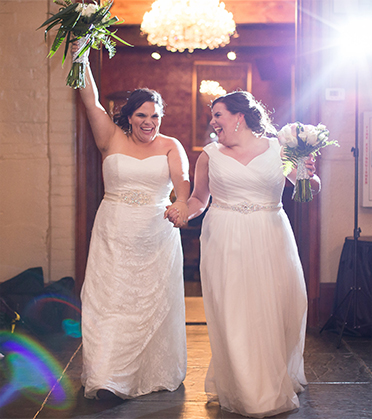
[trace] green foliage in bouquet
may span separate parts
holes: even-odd
[[[292,124],[286,124],[290,128],[295,124],[296,132],[296,136],[297,144],[293,143],[285,143],[281,142],[284,146],[283,151],[284,173],[286,174],[290,173],[293,168],[295,168],[300,158],[312,155],[316,160],[316,156],[321,154],[320,149],[330,145],[334,145],[339,147],[338,140],[328,140],[329,136],[329,130],[323,124],[319,124],[316,126],[307,125],[297,122]]]
[[[299,122],[286,124],[277,134],[279,142],[283,147],[283,171],[286,176],[297,166],[297,177],[293,197],[294,200],[300,202],[309,202],[314,198],[311,189],[310,181],[305,164],[305,160],[311,155],[316,159],[316,156],[320,154],[320,149],[330,145],[334,145],[339,147],[337,140],[329,140],[329,132],[325,125],[319,123],[317,126],[309,125],[305,125]]]
[[[117,53],[115,48],[116,44],[115,40],[131,47],[131,45],[117,36],[115,31],[108,30],[109,26],[123,23],[116,16],[111,18],[110,9],[114,1],[105,1],[102,6],[98,6],[96,2],[87,4],[83,2],[74,3],[70,0],[54,0],[55,3],[61,6],[58,13],[53,15],[42,24],[38,29],[46,26],[45,33],[45,40],[49,31],[59,25],[58,30],[48,55],[49,58],[55,54],[65,40],[65,46],[62,61],[62,65],[64,64],[70,44],[80,39],[83,40],[77,53],[77,58],[81,58],[90,48],[99,49],[102,43],[108,51],[110,59]],[[80,87],[85,87],[84,82],[85,63],[81,62],[74,62],[67,80],[68,85],[75,88]]]

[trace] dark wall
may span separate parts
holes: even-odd
[[[121,27],[118,34],[121,38],[134,44],[133,48],[118,45],[115,57],[110,60],[107,53],[103,52],[101,83],[101,101],[107,105],[107,98],[114,94],[142,87],[147,87],[159,91],[167,104],[161,128],[161,133],[178,138],[184,146],[190,159],[191,176],[199,153],[192,150],[192,73],[194,61],[219,61],[229,62],[226,55],[231,49],[238,55],[235,62],[252,63],[252,92],[255,97],[263,102],[269,110],[275,111],[272,115],[274,123],[279,127],[292,120],[292,70],[294,63],[294,25],[248,25],[238,27],[239,38],[233,38],[228,46],[212,50],[197,50],[192,53],[172,53],[163,48],[148,47],[146,40],[139,32],[139,28],[134,26]],[[155,49],[161,53],[162,58],[156,62],[150,55]]]

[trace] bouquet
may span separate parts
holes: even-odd
[[[308,202],[312,200],[313,196],[310,184],[310,177],[306,168],[305,162],[311,154],[314,158],[319,155],[321,148],[331,145],[339,146],[337,140],[328,140],[329,132],[324,124],[318,124],[317,126],[309,125],[305,125],[298,122],[285,125],[278,133],[277,136],[280,144],[284,146],[284,152],[283,159],[285,176],[297,165],[297,171],[296,182],[292,199],[296,201],[301,202]]]
[[[87,63],[89,50],[90,48],[99,49],[101,44],[105,46],[109,53],[109,58],[112,58],[116,52],[115,47],[116,43],[112,38],[125,44],[130,45],[115,35],[116,31],[112,32],[108,30],[108,26],[122,23],[116,16],[112,18],[109,11],[113,2],[108,0],[104,1],[102,6],[98,6],[96,2],[87,4],[82,0],[82,3],[78,2],[74,3],[70,0],[55,0],[53,1],[61,6],[58,12],[44,22],[38,29],[47,26],[45,30],[45,39],[49,31],[56,26],[59,25],[58,31],[51,48],[48,57],[52,57],[65,40],[65,47],[62,60],[62,65],[64,64],[70,43],[78,40],[79,44],[79,49],[73,57],[73,63],[67,78],[67,85],[76,88],[85,88],[85,67]]]

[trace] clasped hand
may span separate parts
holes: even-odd
[[[164,218],[168,218],[170,222],[174,223],[174,227],[181,227],[187,224],[188,218],[188,208],[187,204],[179,201],[177,201],[172,204],[173,205],[167,206],[167,209],[164,214]]]

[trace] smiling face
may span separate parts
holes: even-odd
[[[218,135],[218,139],[221,144],[227,145],[229,139],[235,134],[236,134],[235,130],[237,123],[239,120],[239,114],[233,114],[228,111],[224,103],[218,102],[213,106],[212,110],[212,118],[210,124]]]
[[[144,102],[139,108],[135,110],[132,116],[128,117],[128,120],[132,127],[132,136],[135,141],[139,141],[143,143],[148,143],[155,139],[159,132],[161,121],[161,110],[159,105],[153,102]]]

